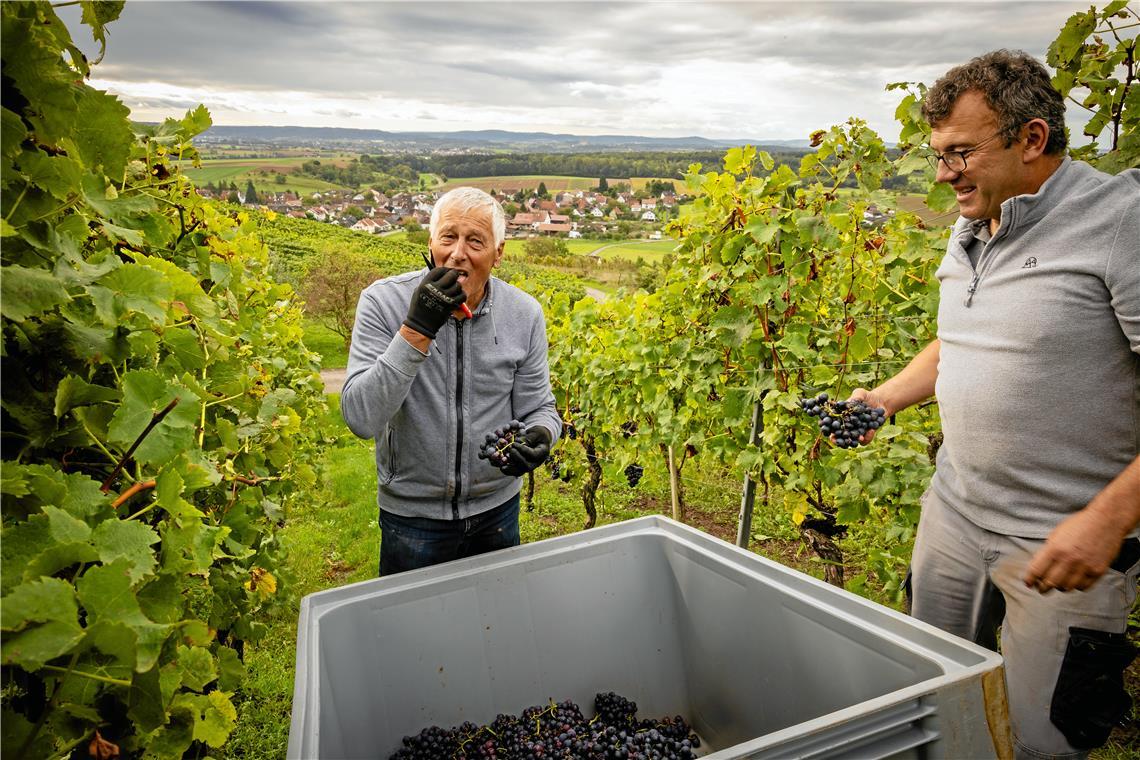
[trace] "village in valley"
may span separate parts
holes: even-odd
[[[617,182],[611,189],[603,179],[599,184],[606,192],[597,189],[548,193],[541,183],[537,189],[490,190],[507,213],[507,237],[514,238],[545,236],[569,238],[622,238],[661,239],[664,223],[676,216],[678,207],[688,197],[676,194],[671,181],[650,181],[644,190],[633,192],[627,183]],[[367,234],[388,234],[422,229],[428,226],[433,205],[446,190],[393,193],[389,195],[372,188],[357,192],[345,190],[315,191],[306,195],[289,190],[257,193],[251,182],[243,191],[234,184],[215,186],[211,183],[198,188],[199,194],[247,206],[264,209],[292,217],[334,224]]]

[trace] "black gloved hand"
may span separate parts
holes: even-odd
[[[413,293],[408,312],[403,324],[413,330],[431,339],[435,338],[438,332],[453,311],[466,300],[466,295],[458,281],[460,274],[458,270],[442,267],[435,267],[425,276]]]
[[[549,455],[552,441],[552,434],[542,426],[535,426],[526,430],[522,437],[526,443],[516,440],[507,452],[508,460],[507,464],[501,467],[501,471],[508,476],[520,476],[535,469],[543,463]]]

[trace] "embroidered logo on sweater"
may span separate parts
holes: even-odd
[[[1029,269],[1037,267],[1037,258],[1031,256],[1026,259],[1022,267],[1024,269]]]

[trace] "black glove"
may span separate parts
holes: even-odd
[[[535,469],[545,461],[549,455],[552,441],[552,434],[542,426],[535,426],[526,430],[523,436],[525,443],[516,440],[511,446],[507,453],[508,460],[507,464],[501,467],[501,471],[508,476],[520,476]]]
[[[436,267],[425,276],[413,293],[408,312],[403,324],[413,330],[431,339],[435,337],[452,312],[466,300],[466,295],[458,281],[460,274],[458,270],[442,267]]]

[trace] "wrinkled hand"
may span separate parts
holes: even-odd
[[[552,437],[551,433],[541,426],[535,426],[526,430],[522,437],[525,443],[516,439],[507,452],[508,462],[500,469],[505,475],[517,477],[533,470],[542,464],[548,457],[551,449]]]
[[[1104,574],[1121,549],[1123,537],[1096,512],[1085,509],[1063,520],[1049,535],[1044,546],[1032,557],[1023,580],[1028,588],[1036,588],[1041,594],[1053,589],[1061,591],[1088,589]]]
[[[886,405],[873,391],[862,388],[856,388],[852,392],[847,401],[861,401],[868,406],[874,408],[882,408],[886,410],[888,419],[893,412],[886,409]],[[876,430],[872,429],[860,436],[859,441],[864,445],[870,443],[875,436]],[[833,443],[834,441],[834,436],[830,436]]]
[[[406,318],[402,324],[417,332],[433,340],[452,312],[466,300],[466,295],[458,281],[460,275],[459,271],[445,267],[436,267],[425,276],[413,293]]]

